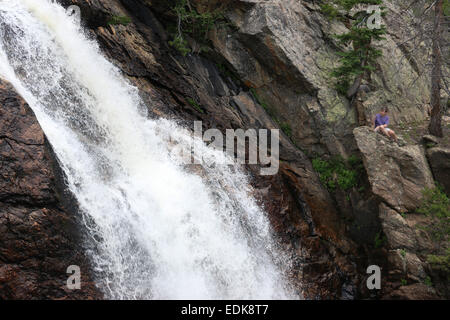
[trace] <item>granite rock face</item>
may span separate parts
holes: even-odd
[[[296,144],[310,152],[338,154],[345,156],[356,149],[352,135],[352,129],[359,123],[352,102],[337,93],[333,88],[333,80],[329,75],[338,62],[337,47],[333,35],[345,32],[346,28],[343,23],[328,20],[321,12],[319,4],[312,1],[267,1],[242,0],[229,2],[227,15],[236,31],[228,33],[220,29],[211,32],[210,38],[215,49],[249,87],[253,88],[271,111],[277,115],[280,121],[289,124],[292,129],[292,137]],[[375,45],[383,52],[384,58],[380,59],[377,71],[372,74],[369,87],[361,102],[365,123],[369,123],[381,106],[389,106],[394,121],[420,121],[426,117],[426,104],[429,99],[428,81],[425,76],[416,81],[417,75],[423,71],[416,61],[426,54],[421,50],[414,50],[405,46],[404,42],[411,37],[412,31],[405,27],[411,25],[415,18],[399,13],[398,1],[385,1],[387,8],[387,15],[384,20],[388,31],[385,41]],[[214,4],[221,1],[199,1],[192,1],[198,3],[200,8],[214,8]]]
[[[394,142],[375,132],[370,127],[359,127],[354,130],[354,134],[360,151],[361,151],[373,193],[381,198],[388,204],[396,210],[400,212],[407,211],[417,208],[420,204],[423,188],[434,188],[434,180],[426,158],[425,153],[422,147],[418,145],[409,145],[401,147]]]
[[[10,84],[0,79],[0,256],[0,299],[97,299],[101,297],[91,278],[89,264],[80,245],[80,234],[74,217],[62,204],[57,186],[58,172],[56,160],[33,112],[24,100],[18,95]],[[69,290],[66,285],[69,274],[65,272],[70,265],[80,266],[81,276],[81,290]]]

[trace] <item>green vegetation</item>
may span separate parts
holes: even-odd
[[[406,286],[407,284],[407,280],[403,279],[400,280],[402,286]]]
[[[375,249],[381,248],[385,243],[386,242],[386,238],[383,234],[382,236],[382,232],[380,231],[375,235],[374,244]]]
[[[174,47],[174,48],[178,51],[184,56],[185,56],[192,51],[189,48],[187,40],[185,40],[182,36],[176,35],[173,40],[168,42],[170,46]]]
[[[126,16],[112,16],[107,23],[109,25],[128,25],[132,20],[130,17]]]
[[[406,250],[402,249],[400,251],[401,256],[404,258],[406,257]]]
[[[444,192],[440,186],[431,189],[426,187],[423,191],[423,199],[422,204],[417,211],[431,218],[431,223],[419,227],[429,233],[437,246],[436,250],[436,254],[431,254],[427,256],[427,261],[433,269],[446,273],[450,273],[450,249],[448,246],[448,242],[450,234],[450,201],[448,197]]]
[[[316,158],[312,160],[313,167],[316,172],[318,172],[320,179],[323,185],[326,186],[329,191],[335,191],[337,187],[343,190],[348,190],[354,187],[358,186],[362,172],[364,168],[361,162],[361,160],[354,156],[352,156],[348,160],[344,160],[342,157],[334,157],[329,160],[324,160],[320,158]]]
[[[283,123],[279,123],[279,125],[282,131],[290,138],[292,137],[292,129],[288,123],[284,122]]]
[[[382,0],[331,0],[321,5],[322,12],[331,19],[338,19],[344,22],[349,28],[349,32],[339,35],[334,35],[343,49],[338,53],[340,57],[340,66],[336,68],[332,71],[331,75],[337,79],[336,86],[337,91],[345,96],[352,95],[349,91],[354,85],[360,83],[364,75],[374,71],[376,67],[376,60],[383,55],[381,50],[375,49],[373,45],[374,41],[384,40],[383,35],[387,33],[384,25],[379,28],[369,28],[368,23],[369,19],[372,14],[365,11],[360,11],[351,16],[351,10],[361,4],[372,5],[378,5],[382,11],[381,14],[385,14]]]
[[[208,32],[220,21],[224,19],[222,12],[218,10],[211,11],[200,13],[186,0],[178,0],[176,5],[172,10],[176,15],[178,19],[176,29],[173,35],[173,40],[168,42],[184,56],[191,51],[185,38],[188,35],[200,42],[204,42],[206,40]],[[207,46],[200,46],[201,51],[207,50]]]
[[[450,16],[450,0],[446,0],[445,2],[444,0],[444,16]]]
[[[439,243],[443,241],[447,241],[450,234],[450,200],[441,188],[442,187],[436,187],[431,189],[426,187],[423,191],[423,200],[421,205],[417,211],[419,213],[429,216],[432,220],[431,224],[423,228],[430,233],[433,239]]]
[[[186,99],[189,104],[195,109],[199,112],[202,113],[204,113],[204,111],[201,107],[195,100],[191,98],[188,98]]]
[[[430,277],[428,276],[427,276],[424,281],[424,284],[430,287],[434,286],[433,285],[433,284]]]
[[[445,255],[428,255],[427,258],[427,262],[431,265],[433,269],[442,271],[446,273],[450,273],[450,249],[447,249]]]

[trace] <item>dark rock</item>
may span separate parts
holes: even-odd
[[[74,215],[64,208],[59,199],[53,155],[51,149],[31,109],[15,91],[10,84],[0,79],[0,235],[0,299],[98,299],[102,297],[92,281],[89,264],[80,245],[79,232]],[[81,270],[81,290],[70,290],[65,286],[69,276],[66,272],[69,265],[78,265]]]
[[[450,196],[450,148],[436,147],[427,150],[427,156],[431,166],[433,173],[434,177],[439,184],[443,186],[446,193]]]

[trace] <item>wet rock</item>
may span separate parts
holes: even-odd
[[[92,281],[89,264],[80,245],[79,231],[74,215],[61,204],[56,181],[58,173],[55,169],[55,158],[41,128],[33,112],[23,99],[19,96],[10,84],[0,78],[0,299],[97,299],[102,297]],[[69,265],[78,265],[81,269],[81,290],[69,290],[65,284],[69,276],[66,272]]]

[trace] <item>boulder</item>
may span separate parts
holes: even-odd
[[[399,279],[408,279],[415,282],[422,282],[427,276],[424,269],[424,264],[419,257],[415,254],[403,249],[397,249],[389,251],[388,258],[390,268],[389,272],[392,277]]]
[[[407,222],[399,213],[385,205],[384,203],[381,203],[379,207],[379,215],[384,233],[386,236],[389,248],[392,249],[406,249],[412,251],[416,250],[417,245],[415,231],[409,226]]]
[[[422,197],[422,190],[425,188],[432,188],[434,185],[433,177],[422,147],[418,145],[408,145],[400,148],[396,143],[381,135],[374,132],[370,127],[359,127],[354,129],[354,134],[358,147],[362,154],[364,163],[368,176],[371,187],[373,193],[378,196],[387,204],[398,212],[413,211],[420,205]]]
[[[432,171],[437,182],[443,186],[446,193],[450,196],[450,148],[435,147],[427,150],[427,156],[432,169]]]
[[[423,142],[426,144],[431,144],[435,145],[439,144],[439,138],[432,135],[424,135],[422,138]]]

